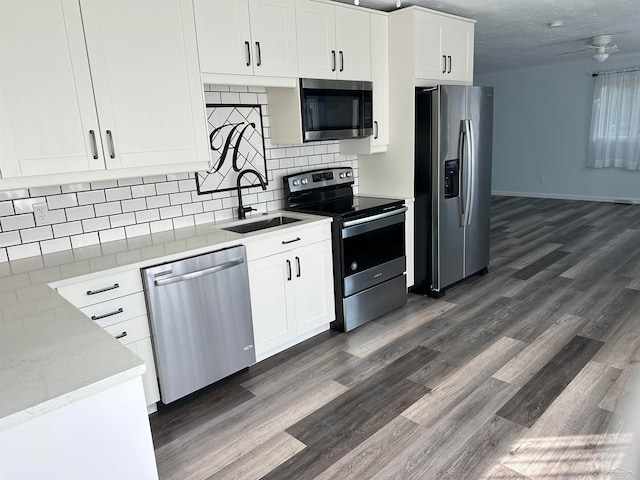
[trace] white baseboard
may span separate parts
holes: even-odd
[[[492,191],[492,195],[497,196],[510,196],[525,197],[542,198],[568,200],[589,201],[613,203],[634,204],[640,204],[640,198],[616,197],[592,196],[549,193],[525,192],[495,191]]]

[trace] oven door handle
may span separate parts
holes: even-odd
[[[398,214],[406,212],[408,209],[406,206],[399,209],[397,209],[372,216],[360,219],[344,222],[343,226],[346,228],[349,227],[358,225],[369,222],[389,217]]]

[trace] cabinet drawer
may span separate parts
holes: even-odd
[[[144,294],[143,292],[133,294],[114,299],[94,305],[91,305],[80,309],[84,314],[93,320],[100,326],[104,328],[111,325],[140,316],[146,315],[146,308]]]
[[[142,284],[140,271],[136,269],[114,274],[103,275],[76,283],[70,285],[62,286],[57,289],[58,293],[79,309],[83,307],[142,291]]]
[[[281,234],[262,239],[253,242],[249,241],[246,242],[247,257],[249,261],[284,252],[286,251],[329,239],[331,235],[331,224],[326,223],[321,225],[312,226],[308,228],[294,229],[289,229]]]
[[[144,315],[110,325],[105,327],[106,332],[107,331],[115,338],[125,345],[142,339],[150,336],[150,331],[148,323],[147,316]]]

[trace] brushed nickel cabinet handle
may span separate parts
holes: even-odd
[[[343,51],[339,51],[340,57],[340,72],[344,71],[344,58]]]
[[[91,141],[93,152],[93,158],[95,159],[99,159],[98,154],[96,138],[94,129],[89,131],[91,137]]]
[[[449,65],[448,72],[446,72],[450,74],[452,70],[452,58],[449,54],[448,58],[449,60]]]
[[[106,314],[98,315],[91,316],[91,319],[95,321],[122,313],[123,313],[123,309],[122,307],[117,309],[117,310]]]
[[[332,72],[335,72],[336,70],[336,51],[334,50],[331,51],[332,55]]]
[[[447,67],[447,62],[446,55],[442,55],[443,61],[443,68],[442,73],[446,73]]]
[[[297,255],[295,258],[296,259],[297,267],[297,273],[296,277],[301,277],[301,266],[300,259]]]
[[[290,260],[287,259],[286,261],[288,270],[288,274],[287,281],[291,281],[292,279],[292,269]]]
[[[246,66],[250,66],[251,64],[251,52],[250,43],[247,41],[243,42],[245,43],[247,55],[247,59]]]
[[[115,336],[114,338],[116,339],[120,339],[126,337],[128,335],[126,331],[124,331],[120,334]]]
[[[119,288],[119,284],[115,283],[114,285],[107,287],[95,290],[89,290],[85,293],[88,295],[93,295]]]
[[[111,150],[110,158],[115,158],[115,150],[113,138],[113,134],[112,134],[111,130],[106,130],[106,134],[109,141],[110,150]]]
[[[374,121],[374,125],[375,129],[374,139],[377,139],[379,135],[379,126],[377,121]]]

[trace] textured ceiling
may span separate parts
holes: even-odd
[[[583,48],[588,44],[592,36],[602,34],[614,34],[613,41],[619,48],[618,56],[634,54],[640,56],[640,0],[419,0],[403,1],[402,6],[417,5],[477,20],[475,31],[475,75],[480,74],[558,64],[589,58],[593,52],[588,51],[558,56],[558,54]],[[385,11],[396,10],[396,0],[360,0],[360,6]],[[565,21],[563,28],[549,28],[548,24],[555,20]],[[335,0],[353,5],[353,0]]]

